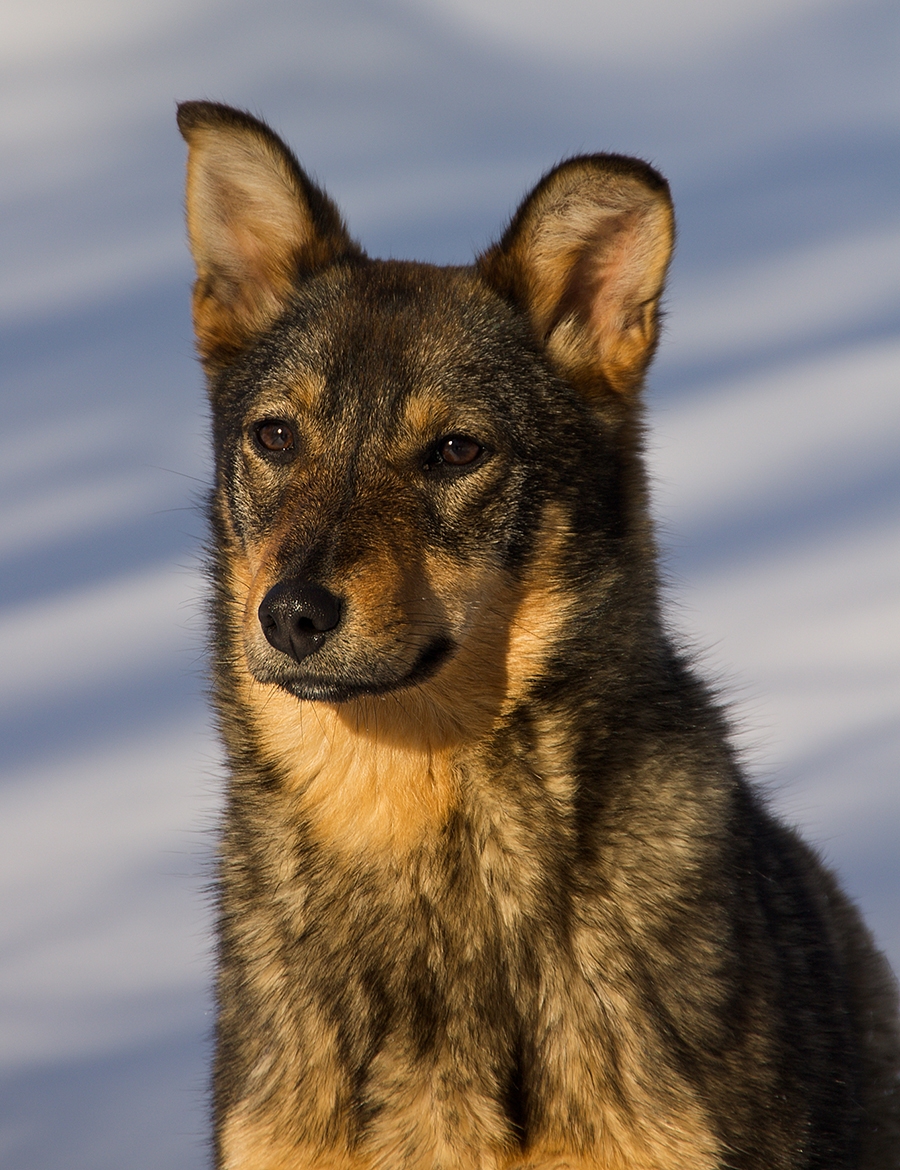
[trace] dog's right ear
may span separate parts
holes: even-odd
[[[674,240],[674,222],[669,188],[663,177],[645,162],[619,155],[599,154],[573,158],[549,172],[522,204],[501,240],[478,259],[478,268],[488,282],[529,317],[535,337],[556,369],[582,386],[589,398],[605,388],[627,399],[637,390],[658,338],[660,300]]]
[[[193,297],[193,317],[199,352],[208,370],[219,367],[283,313],[299,278],[341,257],[362,255],[361,250],[349,235],[334,204],[304,173],[292,153],[269,127],[248,114],[215,102],[185,102],[178,106],[178,126],[189,147],[186,202],[189,240],[197,271]]]

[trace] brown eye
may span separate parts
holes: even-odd
[[[477,440],[465,435],[450,435],[440,441],[437,447],[437,452],[438,461],[447,467],[460,468],[472,465],[479,459],[485,449]]]
[[[258,443],[265,451],[277,454],[285,453],[293,450],[295,445],[294,433],[290,425],[286,421],[278,419],[266,419],[256,425],[255,432]]]

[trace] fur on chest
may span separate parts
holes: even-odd
[[[671,1152],[690,1150],[691,1165],[711,1165],[713,1143],[689,1082],[677,1069],[652,997],[635,980],[633,957],[640,945],[613,899],[586,888],[571,827],[571,800],[562,775],[539,776],[533,753],[489,772],[490,751],[420,755],[416,763],[388,738],[371,757],[360,746],[347,770],[350,747],[320,718],[306,740],[307,780],[274,772],[269,786],[235,779],[223,843],[220,940],[218,1106],[234,1149],[245,1139],[254,1147],[314,1148],[310,1164],[327,1166],[323,1149],[355,1150],[361,1167],[389,1164],[510,1168],[524,1148],[585,1151],[586,1165],[667,1167]],[[431,822],[428,836],[397,851],[398,836],[369,838],[366,849],[351,832],[341,846],[324,789],[333,768],[344,767],[341,818],[402,818],[421,787],[433,784],[442,794],[416,816]],[[633,1118],[649,1112],[659,1119],[658,1132],[637,1133]],[[329,816],[324,830],[317,818],[325,807]],[[654,1066],[652,1084],[642,1070]]]

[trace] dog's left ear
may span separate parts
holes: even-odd
[[[552,365],[588,391],[599,384],[624,394],[636,388],[653,354],[659,330],[659,305],[674,240],[674,216],[667,181],[647,163],[617,155],[600,154],[573,158],[551,171],[523,202],[501,240],[478,259],[478,268],[489,284],[527,313],[539,343],[544,346]]]

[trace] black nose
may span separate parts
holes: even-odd
[[[300,662],[319,648],[330,632],[339,625],[341,614],[341,603],[339,598],[323,587],[295,577],[279,582],[268,591],[258,609],[258,618],[266,638],[273,647]]]

